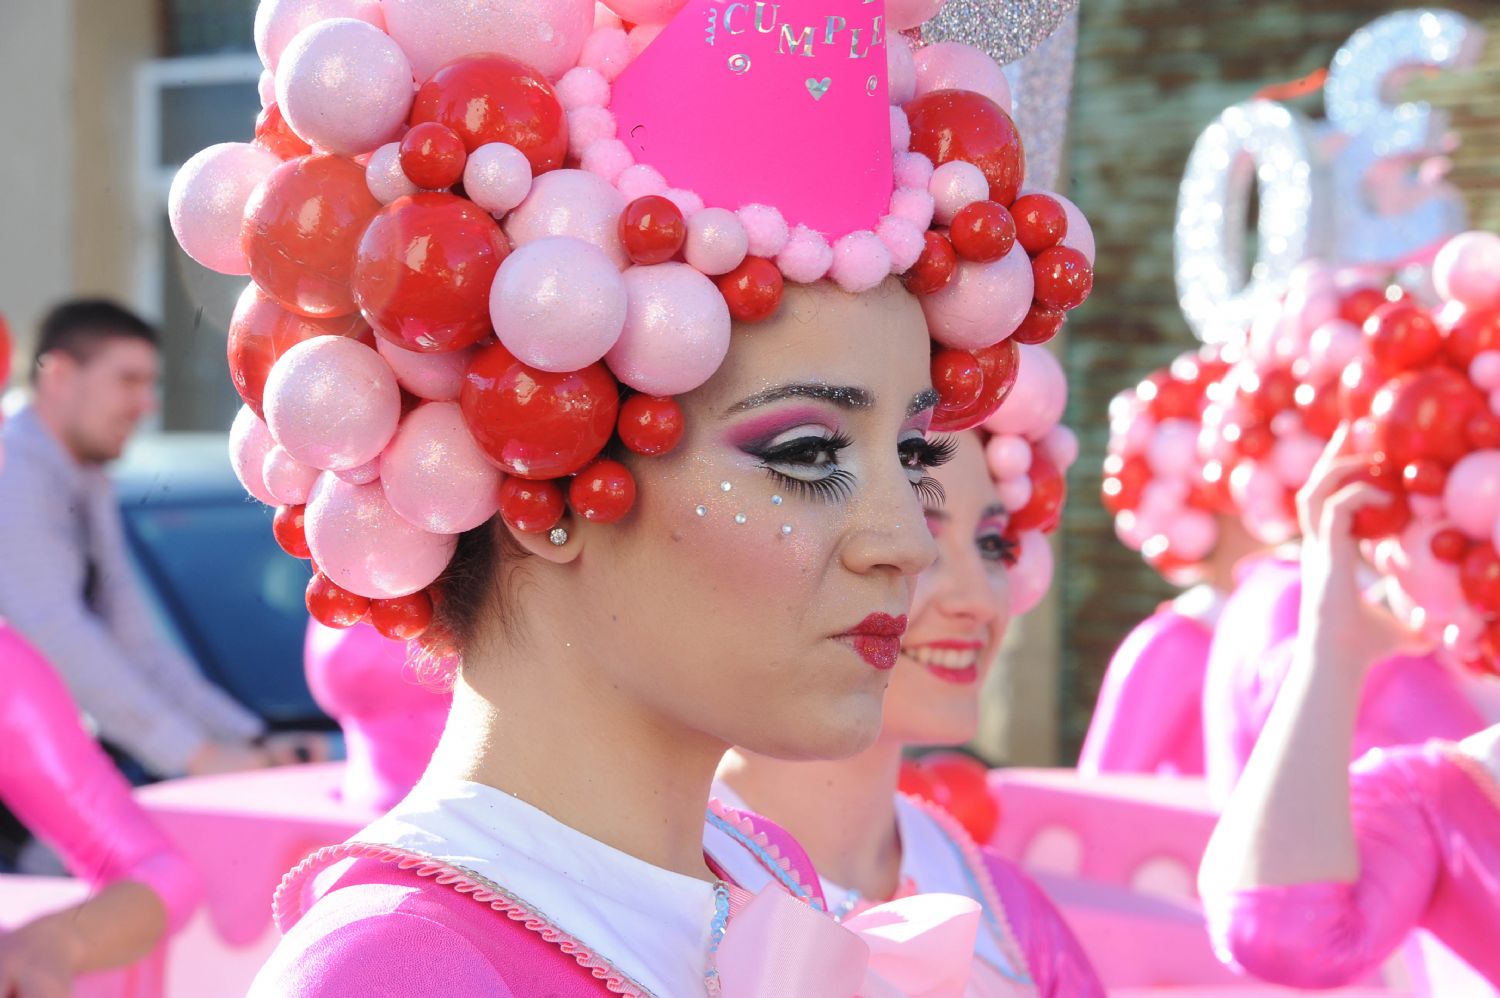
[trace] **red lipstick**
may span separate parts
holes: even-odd
[[[869,615],[855,627],[837,636],[837,640],[847,640],[855,652],[876,670],[887,671],[895,667],[900,651],[901,639],[907,628],[907,615],[894,616],[877,612]]]

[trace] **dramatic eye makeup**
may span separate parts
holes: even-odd
[[[855,475],[840,464],[840,455],[854,443],[825,409],[811,404],[777,411],[736,426],[728,435],[730,444],[757,459],[763,469],[785,490],[797,495],[833,502],[847,499],[854,491]],[[942,487],[925,473],[952,457],[955,445],[950,441],[930,442],[921,434],[937,396],[925,391],[914,399],[907,411],[908,424],[898,445],[898,457],[925,505],[942,504]],[[875,402],[869,392],[855,387],[812,384],[793,384],[765,390],[735,404],[728,411],[730,415],[783,401],[802,400],[826,403],[843,410],[857,411],[872,408]]]
[[[975,544],[982,558],[986,561],[1001,564],[1008,568],[1016,565],[1019,554],[1019,545],[1006,531],[1007,516],[1004,507],[997,504],[986,509],[975,532]]]

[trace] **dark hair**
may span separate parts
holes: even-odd
[[[487,614],[498,613],[502,627],[509,628],[515,624],[513,594],[514,574],[506,569],[526,559],[528,553],[512,536],[498,514],[489,521],[460,535],[454,556],[431,590],[434,601],[434,622],[428,633],[419,639],[416,669],[419,678],[437,688],[450,688],[464,651],[473,643],[482,620]],[[499,591],[503,582],[507,591]]]
[[[41,323],[31,375],[34,382],[43,358],[51,353],[62,352],[81,364],[87,363],[107,341],[121,338],[141,340],[159,348],[159,339],[156,330],[138,315],[113,301],[101,298],[65,300],[51,308]]]

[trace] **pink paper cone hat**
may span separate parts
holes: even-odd
[[[834,240],[855,230],[873,230],[889,204],[893,182],[886,26],[884,0],[787,0],[777,3],[692,0],[614,83],[612,105],[621,138],[639,162],[656,167],[674,187],[691,188],[709,205],[735,210],[752,202],[776,207],[790,225],[803,224]]]

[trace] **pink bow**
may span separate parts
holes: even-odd
[[[954,998],[962,998],[969,979],[980,918],[980,906],[969,898],[944,894],[917,895],[874,907],[843,924],[778,890],[769,889],[756,896],[732,919],[716,956],[723,998]]]

